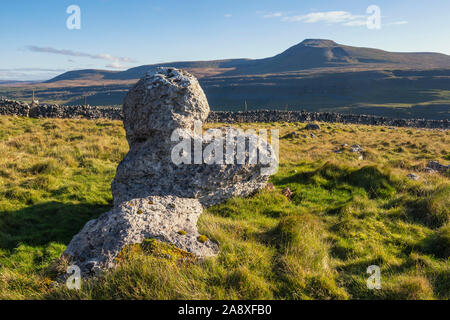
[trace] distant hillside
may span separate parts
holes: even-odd
[[[84,69],[86,70],[81,70],[69,71],[62,74],[45,82],[46,83],[51,83],[60,81],[73,80],[100,80],[105,79],[114,75],[122,73],[119,71],[110,71],[104,70],[88,69]]]
[[[196,61],[188,62],[175,62],[150,65],[144,65],[132,68],[125,71],[117,71],[97,70],[91,69],[85,70],[69,71],[47,81],[45,83],[50,83],[67,80],[123,80],[140,79],[148,70],[160,67],[170,67],[194,70],[194,74],[198,75],[203,70],[208,75],[213,72],[212,70],[218,70],[222,73],[246,63],[249,59],[230,59],[228,60]]]
[[[85,98],[90,105],[121,105],[126,94],[132,85],[148,71],[157,67],[173,67],[185,69],[197,76],[213,110],[242,110],[246,103],[248,110],[263,109],[280,109],[318,111],[334,111],[343,113],[366,114],[402,118],[450,119],[450,56],[437,53],[394,53],[376,49],[355,47],[338,44],[330,40],[308,39],[271,58],[257,59],[233,59],[225,60],[176,62],[139,66],[125,71],[83,70],[67,72],[44,83],[36,84],[0,84],[0,95],[12,99],[30,101],[33,90],[41,102],[74,105],[84,104]]]
[[[69,71],[46,82],[50,83],[65,80],[122,80],[139,79],[144,73],[153,68],[160,67],[171,67],[187,69],[200,78],[219,75],[245,75],[300,71],[321,68],[362,68],[375,69],[384,68],[417,69],[450,68],[450,56],[437,53],[394,53],[376,49],[355,47],[338,44],[330,40],[308,39],[273,57],[262,59],[238,59],[203,61],[177,62],[140,66],[124,71],[89,70]]]

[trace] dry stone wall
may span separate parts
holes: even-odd
[[[358,115],[323,112],[289,111],[265,110],[252,111],[244,112],[211,111],[206,121],[211,122],[229,123],[248,122],[319,122],[340,123],[389,126],[398,127],[409,127],[439,129],[449,129],[450,125],[450,120],[406,119],[395,119],[391,118],[367,115]],[[53,118],[73,118],[96,119],[102,118],[116,120],[123,120],[123,113],[121,107],[105,106],[81,106],[41,105],[32,107],[26,103],[18,101],[0,98],[0,115],[7,115],[40,118],[38,117]]]
[[[26,103],[18,101],[0,98],[0,115],[20,116],[36,118],[73,118],[96,119],[102,118],[116,120],[122,120],[123,118],[122,108],[118,107],[106,106],[66,106],[54,104],[47,104],[32,106]]]

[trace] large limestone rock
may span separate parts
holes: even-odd
[[[88,275],[114,266],[118,255],[128,245],[141,243],[144,239],[153,238],[170,243],[200,258],[214,256],[218,251],[218,245],[210,240],[200,241],[196,223],[204,207],[220,203],[233,196],[246,196],[265,186],[274,166],[274,151],[265,141],[250,133],[243,134],[234,128],[221,128],[207,135],[192,131],[196,122],[202,122],[208,117],[209,107],[205,96],[195,77],[184,71],[170,68],[161,68],[146,75],[129,92],[124,101],[124,123],[130,150],[118,167],[112,186],[114,209],[87,223],[80,233],[73,238],[64,254],[72,263],[79,266],[83,274]],[[187,141],[205,151],[199,158],[192,155],[192,163],[174,161],[180,141]],[[258,149],[267,151],[265,162],[261,161],[249,163],[249,159],[255,155],[250,146],[250,141]],[[229,142],[217,146],[218,136],[227,137]],[[245,147],[245,153],[236,154],[238,144]],[[227,163],[216,163],[222,154]],[[173,135],[176,129],[179,136]]]
[[[148,74],[127,94],[124,103],[124,123],[130,148],[129,152],[119,165],[112,186],[115,205],[136,198],[152,195],[175,195],[180,197],[197,198],[205,206],[210,206],[221,202],[233,196],[246,196],[263,187],[267,182],[269,174],[260,174],[269,166],[261,163],[249,165],[230,161],[234,164],[194,164],[195,160],[193,155],[191,164],[175,164],[172,159],[172,150],[180,142],[171,140],[174,129],[186,129],[185,136],[192,141],[192,146],[199,142],[203,151],[210,142],[193,134],[194,121],[204,121],[209,115],[209,106],[205,96],[195,77],[182,70],[172,69],[157,69],[159,70]],[[266,142],[250,134],[245,136],[247,149],[249,141],[254,138],[255,143],[263,149]],[[238,136],[237,130],[229,128],[222,128],[223,135]],[[270,154],[272,154],[271,146],[266,146]],[[235,138],[234,143],[235,147],[239,139]]]

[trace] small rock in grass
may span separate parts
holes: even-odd
[[[429,161],[427,167],[439,172],[443,173],[450,169],[450,166],[442,164],[437,161]]]
[[[319,130],[321,129],[319,125],[317,124],[312,123],[308,123],[305,128],[305,130]]]
[[[362,147],[356,144],[354,145],[350,148],[350,152],[355,153],[359,153],[363,151]]]
[[[408,174],[407,177],[412,180],[416,181],[420,179],[421,178],[417,175],[412,173],[410,174]]]

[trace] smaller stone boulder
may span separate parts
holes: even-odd
[[[305,128],[305,130],[321,130],[321,127],[317,124],[312,123],[308,123]]]
[[[428,168],[432,169],[441,173],[443,173],[450,169],[450,166],[441,164],[437,161],[430,161],[427,166]]]
[[[431,168],[427,167],[426,167],[421,171],[432,174],[437,172],[437,171]]]
[[[360,145],[354,144],[356,145],[352,145],[351,149],[350,147],[350,152],[353,153],[360,153],[364,150],[363,149]]]
[[[117,257],[126,246],[142,243],[146,239],[156,239],[160,241],[173,244],[177,247],[200,258],[215,256],[219,250],[217,244],[203,237],[199,239],[200,235],[197,229],[197,221],[202,211],[202,206],[198,200],[168,196],[164,197],[156,196],[151,196],[146,198],[135,199],[123,204],[116,208],[101,215],[98,219],[89,221],[84,227],[72,240],[63,255],[66,259],[80,268],[83,275],[96,275],[101,271],[115,266]]]
[[[407,175],[408,178],[415,181],[419,180],[420,178],[419,176],[413,173],[411,173]]]

